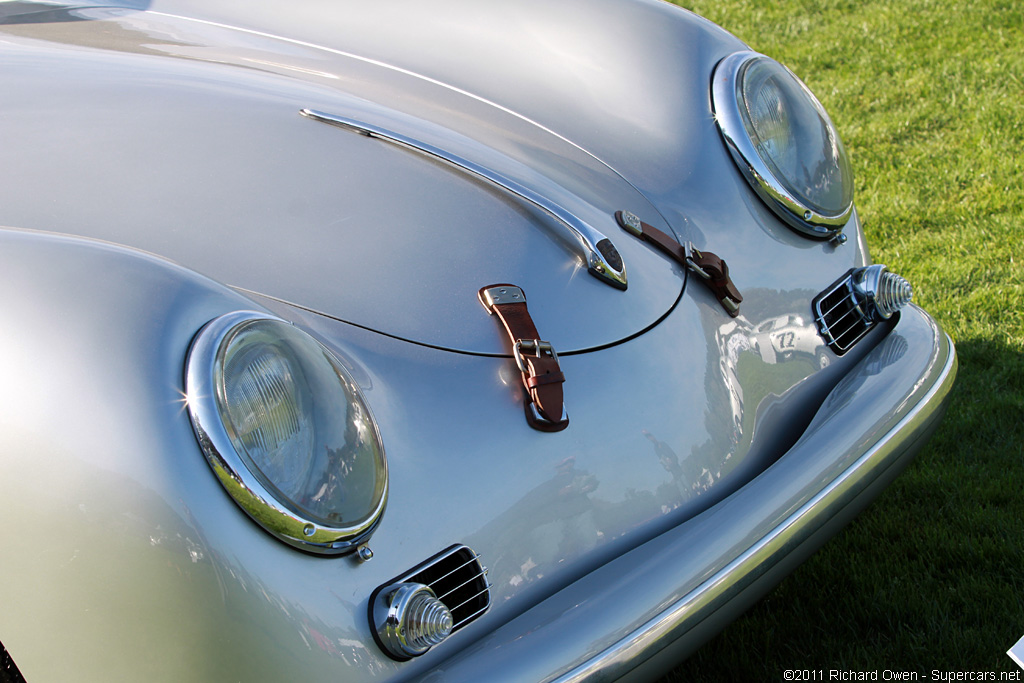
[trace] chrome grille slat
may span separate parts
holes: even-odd
[[[449,610],[454,613],[457,610],[465,606],[475,599],[480,597],[488,591],[482,590],[474,595],[455,606],[449,606]]]
[[[437,597],[443,601],[447,597],[454,593],[456,591],[467,586],[485,576],[487,572],[480,572],[442,594],[438,594]],[[436,583],[434,584],[428,584],[433,588]]]
[[[473,557],[461,565],[453,569],[446,574],[442,576],[435,579],[435,583],[443,580],[461,570],[467,566],[479,561],[479,555],[474,553]]]
[[[468,616],[464,619],[462,623],[467,623],[482,615],[489,608],[489,604],[476,612]]]
[[[856,302],[855,298],[852,292],[849,292],[846,296],[839,299],[829,310],[822,312],[821,317],[823,318],[831,313],[848,300]],[[829,296],[836,292],[834,290],[823,298],[823,301],[827,301]]]
[[[837,339],[837,343],[841,344],[848,349],[867,331],[868,327],[863,325],[859,327],[860,328],[852,326],[843,332]],[[844,341],[844,340],[852,335],[854,337],[847,342]]]
[[[852,308],[841,314],[838,318],[836,318],[829,322],[827,317],[817,317],[816,320],[827,325],[827,329],[831,332],[832,329],[838,327],[851,315],[858,316],[848,327],[844,327],[841,329],[848,329],[861,320],[856,308]]]

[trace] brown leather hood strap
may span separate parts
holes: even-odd
[[[660,230],[642,221],[631,212],[617,211],[615,216],[619,224],[623,229],[644,241],[649,243],[685,267],[690,267],[687,262],[685,248],[677,242],[675,238]]]
[[[525,295],[519,287],[509,284],[495,284],[483,288],[478,292],[479,299],[489,313],[497,316],[505,329],[512,346],[513,355],[521,372],[526,395],[524,406],[528,423],[535,429],[552,432],[564,429],[568,424],[568,418],[563,405],[563,388],[564,376],[560,369],[557,355],[549,342],[542,341],[528,310]]]
[[[670,235],[642,221],[634,214],[624,211],[619,211],[614,215],[622,228],[642,240],[651,244],[677,262],[694,272],[712,292],[731,317],[737,317],[743,297],[729,276],[729,270],[724,260],[711,252],[700,252],[691,245],[682,246]]]
[[[742,301],[743,297],[730,278],[728,266],[725,261],[712,252],[703,252],[691,247],[688,259],[693,270],[711,290],[730,316],[737,317],[739,313],[739,305]]]

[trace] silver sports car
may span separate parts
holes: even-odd
[[[0,3],[0,375],[0,681],[209,680],[213,681],[464,680],[574,682],[650,677],[695,649],[758,598],[857,512],[909,462],[939,421],[957,370],[953,343],[929,315],[913,304],[911,283],[870,259],[856,211],[848,156],[824,108],[792,71],[695,15],[656,0],[375,1],[9,0]]]

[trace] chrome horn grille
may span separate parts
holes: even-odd
[[[453,617],[453,632],[458,630],[485,612],[490,605],[489,588],[486,576],[488,570],[480,564],[479,555],[466,546],[456,546],[436,557],[421,569],[417,570],[407,581],[422,583],[430,587],[451,612]]]
[[[402,660],[417,656],[486,612],[490,605],[489,585],[486,578],[487,570],[480,562],[479,556],[467,546],[456,545],[375,590],[370,599],[371,626],[379,645],[391,657]],[[425,647],[413,647],[395,637],[395,633],[405,632],[400,603],[405,595],[419,592],[427,594],[444,605],[450,615],[450,628],[442,629],[445,633]]]
[[[912,288],[906,279],[887,270],[884,265],[874,265],[851,270],[817,297],[812,304],[818,330],[830,348],[838,355],[843,355],[878,322],[888,319],[901,308],[910,303],[913,293]]]

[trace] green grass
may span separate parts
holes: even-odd
[[[932,671],[1018,671],[1005,652],[1024,632],[1024,240],[1024,9],[1019,0],[797,1],[686,0],[678,3],[734,32],[754,49],[778,58],[804,79],[830,112],[854,161],[858,206],[875,260],[908,277],[915,287],[915,300],[929,310],[957,342],[961,370],[945,422],[908,471],[853,523],[746,614],[669,675],[664,681],[781,681],[786,669],[909,670],[928,680]]]

